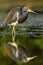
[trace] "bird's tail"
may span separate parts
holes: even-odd
[[[34,56],[33,57],[29,57],[28,56],[27,61],[29,61],[37,57],[38,56]]]

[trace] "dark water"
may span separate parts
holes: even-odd
[[[5,50],[4,45],[5,44],[10,41],[12,40],[11,35],[11,27],[7,26],[8,27],[4,26],[1,26],[0,24],[0,65],[24,65],[22,64],[29,65],[41,65],[39,64],[43,65],[43,14],[33,14],[29,13],[28,19],[23,23],[22,24],[18,24],[15,29],[16,30],[16,34],[15,32],[16,36],[15,41],[16,43],[21,45],[24,46],[27,51],[28,56],[32,56],[36,55],[39,56],[35,59],[27,63],[17,63],[10,59],[7,54]],[[0,13],[0,20],[4,20],[4,19],[6,15],[6,13]],[[1,21],[0,23],[2,23]]]

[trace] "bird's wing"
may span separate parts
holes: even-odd
[[[7,13],[9,14],[5,17],[4,22],[6,23],[10,21],[15,13],[15,12],[19,11],[19,8],[13,8]]]
[[[9,11],[8,15],[5,17],[4,22],[6,23],[12,18],[13,14],[12,10],[10,11]]]

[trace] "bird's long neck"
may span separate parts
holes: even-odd
[[[22,15],[26,18],[28,17],[28,13],[27,12]]]
[[[19,12],[17,10],[17,22],[19,19]]]

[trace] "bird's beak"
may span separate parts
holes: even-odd
[[[31,57],[27,57],[27,61],[29,61],[37,57],[38,56],[35,56]]]
[[[37,14],[37,13],[30,9],[28,9],[27,12],[31,12]]]

